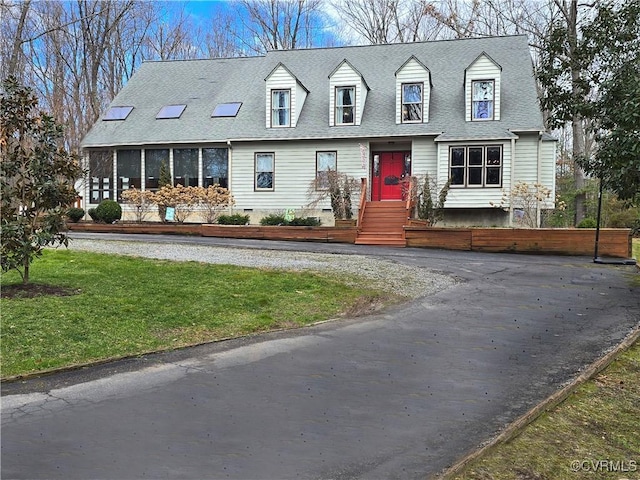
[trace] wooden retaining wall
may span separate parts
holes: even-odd
[[[573,255],[594,255],[596,229],[522,229],[500,228],[436,228],[410,226],[405,228],[407,246],[412,247],[440,248],[444,249],[492,252],[534,253]],[[630,229],[600,229],[598,255],[625,258],[631,256],[631,244]]]
[[[501,228],[445,228],[418,226],[405,226],[406,243],[408,247],[436,248],[452,250],[573,255],[593,255],[595,242],[595,229],[523,229]],[[340,243],[355,243],[357,232],[356,227],[337,228],[333,227],[253,226],[231,226],[212,224],[117,223],[111,225],[88,222],[68,223],[69,230],[105,233],[170,234],[249,239],[304,241]],[[609,257],[627,258],[631,256],[631,238],[629,229],[600,229],[599,248],[598,256]]]

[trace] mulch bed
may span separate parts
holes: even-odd
[[[0,294],[2,298],[16,299],[17,298],[33,298],[41,296],[69,296],[78,294],[81,290],[51,285],[32,283],[25,284],[19,284],[3,286]]]

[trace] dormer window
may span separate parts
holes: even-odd
[[[350,86],[348,87],[337,87],[335,91],[336,99],[335,98],[336,112],[335,121],[336,125],[350,125],[354,124],[355,96],[355,86]]]
[[[271,127],[289,127],[291,124],[291,91],[287,89],[288,90],[272,90],[271,95]]]
[[[472,120],[494,120],[494,104],[495,100],[494,93],[494,80],[477,80],[472,82]]]
[[[497,63],[486,53],[482,52],[465,70],[464,84],[465,98],[465,115],[466,121],[499,121],[501,116],[501,66]]]
[[[423,84],[421,83],[402,84],[402,123],[422,122],[423,108]]]

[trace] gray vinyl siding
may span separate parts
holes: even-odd
[[[308,194],[309,187],[316,176],[316,151],[337,151],[337,169],[341,172],[352,176],[357,179],[368,176],[369,163],[368,156],[363,170],[359,142],[339,141],[283,142],[255,142],[239,144],[233,148],[233,174],[230,187],[236,201],[235,210],[253,209],[265,210],[306,209],[311,200]],[[254,191],[254,163],[255,153],[273,152],[275,156],[274,168],[273,191]],[[328,201],[318,207],[320,208],[331,208]],[[353,205],[357,205],[356,198]]]

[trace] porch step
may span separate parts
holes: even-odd
[[[362,221],[358,228],[358,232],[355,244],[378,245],[395,246],[404,247],[406,244],[403,227],[406,223],[406,204],[402,201],[384,201],[380,202],[367,202]]]

